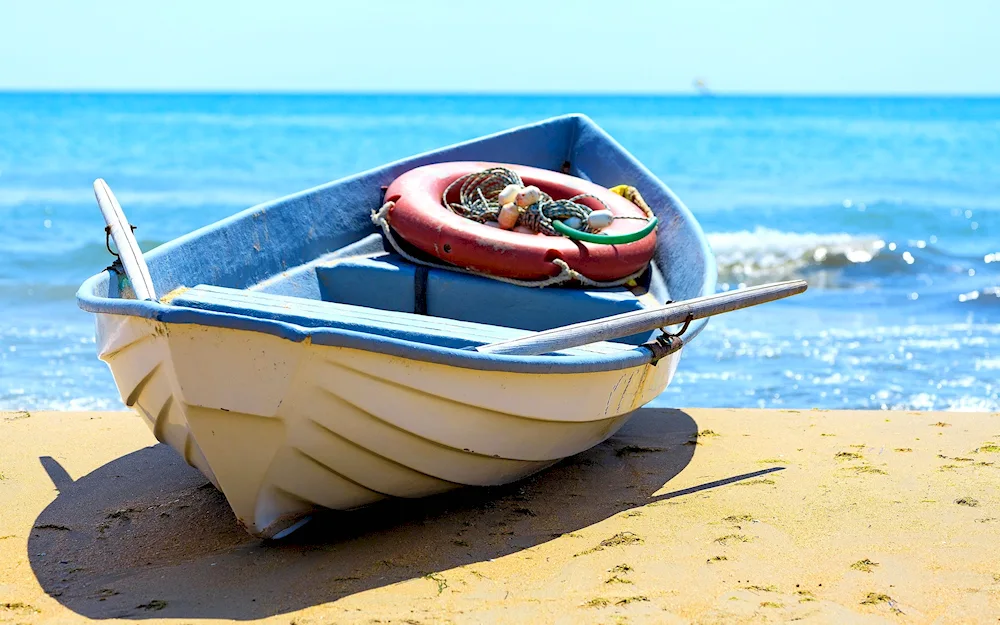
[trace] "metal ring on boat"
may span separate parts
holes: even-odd
[[[560,236],[546,236],[520,227],[512,231],[502,230],[493,223],[481,224],[456,214],[442,204],[441,197],[448,185],[461,176],[492,167],[502,166],[516,171],[527,185],[535,185],[555,199],[565,199],[583,194],[597,196],[616,217],[645,218],[644,212],[629,200],[603,187],[569,175],[526,166],[479,162],[446,162],[413,169],[399,176],[387,189],[385,199],[395,203],[388,215],[389,224],[403,239],[421,251],[453,265],[496,276],[526,280],[539,280],[556,275],[560,270],[552,261],[559,258],[578,272],[596,281],[611,281],[638,272],[652,260],[656,245],[656,233],[652,232],[636,241],[612,245],[587,243]],[[619,219],[602,232],[613,237],[629,233],[634,229],[633,219]],[[579,202],[597,210],[605,208],[592,198],[580,198]]]

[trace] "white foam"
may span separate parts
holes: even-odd
[[[884,242],[873,236],[858,236],[845,233],[793,233],[764,228],[758,228],[753,231],[727,232],[707,234],[717,260],[721,282],[741,282],[750,283],[793,276],[805,268],[811,266],[826,266],[833,267],[870,262],[884,246]]]
[[[975,362],[975,367],[976,371],[985,370],[1000,370],[1000,358],[987,358],[983,359],[977,359]]]
[[[120,399],[108,397],[83,397],[67,399],[58,397],[31,395],[25,393],[23,389],[12,389],[7,398],[0,398],[0,410],[7,411],[20,411],[24,410],[37,411],[113,411],[124,410],[125,406]]]
[[[945,411],[956,412],[994,412],[1000,410],[1000,402],[994,398],[987,398],[979,396],[967,396],[959,397],[955,399],[948,400],[944,409]]]

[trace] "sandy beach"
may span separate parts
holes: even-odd
[[[519,484],[324,516],[280,544],[259,542],[239,530],[223,497],[200,475],[154,439],[143,421],[129,413],[1,413],[0,427],[0,623],[73,623],[93,619],[197,621],[254,620],[277,623],[503,623],[842,622],[996,622],[1000,615],[1000,415],[996,413],[949,413],[644,409],[614,438]]]

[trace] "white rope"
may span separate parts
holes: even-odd
[[[568,263],[558,258],[551,260],[561,271],[555,276],[539,281],[520,280],[498,276],[452,265],[441,264],[428,262],[410,255],[397,243],[391,230],[388,219],[388,213],[394,205],[394,201],[388,201],[378,210],[371,211],[371,220],[373,224],[380,227],[387,240],[396,252],[407,261],[427,267],[443,269],[480,277],[484,277],[518,286],[542,288],[576,280],[584,286],[602,288],[621,286],[637,278],[645,272],[645,267],[623,278],[607,282],[595,281],[569,267]]]

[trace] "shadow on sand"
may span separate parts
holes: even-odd
[[[652,496],[687,465],[694,454],[697,425],[686,413],[677,410],[643,409],[613,438],[542,473],[507,487],[471,489],[423,500],[389,502],[351,513],[332,513],[320,517],[282,542],[260,542],[240,530],[223,496],[163,444],[142,449],[107,464],[74,482],[53,458],[40,459],[61,492],[37,518],[28,546],[31,565],[43,588],[69,609],[91,618],[261,618],[333,601],[351,594],[510,554],[599,522],[623,510],[744,479],[773,469],[735,476],[688,489]]]

